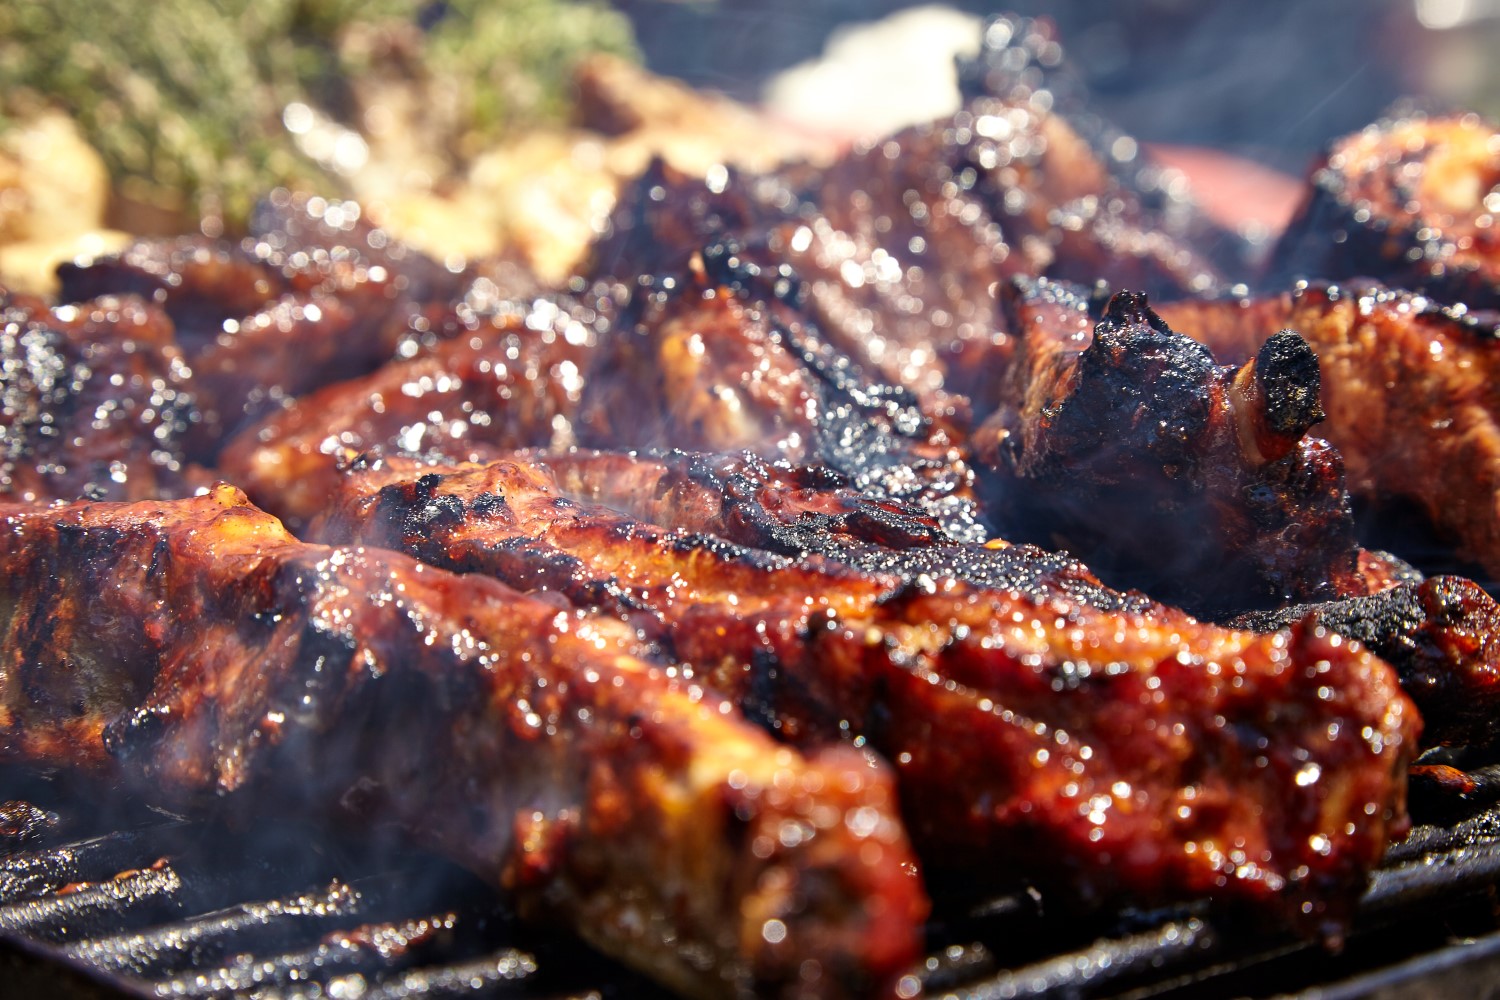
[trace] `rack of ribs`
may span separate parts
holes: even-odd
[[[566,922],[600,947],[687,995],[889,996],[917,956],[928,908],[922,871],[988,888],[1028,883],[1059,911],[1195,901],[1337,939],[1386,844],[1406,829],[1407,772],[1420,745],[1493,739],[1500,609],[1472,582],[1419,578],[1396,559],[1360,549],[1346,489],[1417,498],[1489,566],[1497,567],[1487,329],[1473,315],[1398,293],[1313,287],[1251,303],[1146,304],[1225,287],[1199,219],[1147,181],[1143,163],[1069,113],[1044,24],[994,20],[955,115],[852,150],[830,168],[688,178],[657,162],[629,189],[567,292],[476,266],[452,270],[392,242],[349,203],[274,193],[242,242],[143,241],[121,254],[63,268],[64,307],[7,296],[0,382],[6,409],[0,757],[92,771],[128,793],[175,805],[392,823],[503,887],[524,915]],[[1277,264],[1296,267],[1311,243],[1293,229]],[[1479,289],[1489,272],[1454,258],[1450,272]]]
[[[1059,906],[1205,896],[1308,927],[1335,928],[1389,832],[1402,828],[1403,769],[1415,748],[1415,716],[1386,665],[1322,628],[1300,626],[1262,637],[1200,624],[1179,612],[1106,589],[1075,562],[1032,551],[938,544],[958,568],[945,573],[933,557],[871,569],[871,537],[892,538],[917,511],[886,507],[886,519],[848,518],[837,545],[792,557],[701,532],[736,518],[681,481],[690,455],[655,461],[576,453],[446,467],[393,458],[360,464],[318,530],[331,539],[403,549],[434,565],[557,593],[578,605],[616,615],[794,745],[810,747],[846,740],[874,747],[895,764],[906,820],[929,868],[952,866],[988,881],[1028,880],[1052,892]],[[858,498],[803,487],[770,491],[832,521]],[[635,509],[686,510],[679,522],[652,524],[583,498],[590,492]],[[784,505],[765,518],[801,520]]]
[[[644,658],[634,631],[613,619],[565,611],[488,579],[455,576],[392,552],[302,544],[232,488],[220,485],[205,495],[178,501],[3,506],[4,664],[0,676],[0,746],[6,759],[91,770],[151,800],[178,805],[219,798],[258,817],[282,807],[324,817],[344,809],[401,826],[509,891],[523,913],[570,923],[584,938],[685,993],[698,995],[855,996],[886,992],[917,954],[927,905],[884,764],[849,745],[796,751],[743,720],[723,695]]]

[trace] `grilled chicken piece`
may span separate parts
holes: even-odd
[[[923,575],[874,569],[824,554],[792,559],[695,532],[734,520],[740,497],[731,487],[715,511],[702,486],[674,489],[672,471],[650,460],[633,476],[624,456],[561,457],[562,472],[531,461],[439,468],[394,458],[355,469],[323,528],[331,537],[399,547],[439,566],[491,575],[619,614],[662,643],[690,671],[801,746],[850,739],[873,746],[896,764],[906,818],[929,866],[1040,885],[1062,905],[1159,902],[1204,896],[1313,928],[1337,928],[1388,838],[1405,828],[1403,769],[1415,748],[1418,722],[1385,663],[1319,628],[1301,625],[1261,638],[1199,624],[1180,612],[1109,593],[1079,567],[1021,553],[1009,562],[1010,587],[981,587],[929,562]],[[849,497],[807,488],[760,492],[789,502],[766,512],[771,520],[834,517]],[[559,479],[598,496],[637,490],[632,506],[684,513],[678,524],[652,524],[560,493]],[[897,537],[900,511],[884,524],[848,518],[846,540],[869,533]],[[973,562],[1006,554],[976,547]],[[1105,608],[1081,597],[1090,588]]]
[[[1327,442],[1304,435],[1320,417],[1318,360],[1304,340],[1290,333],[1270,338],[1240,370],[1219,367],[1204,345],[1173,331],[1134,293],[1116,294],[1095,325],[1082,291],[1044,281],[1013,283],[1010,308],[1023,345],[1002,392],[1003,404],[973,438],[990,513],[1008,535],[1065,547],[1089,561],[1107,581],[1135,587],[1197,613],[1215,614],[1367,593],[1339,458]]]
[[[1307,194],[1272,255],[1264,288],[1285,288],[1297,279],[1375,278],[1394,287],[1426,292],[1441,301],[1466,304],[1471,310],[1500,308],[1500,241],[1494,221],[1500,209],[1500,131],[1474,114],[1430,116],[1415,112],[1378,122],[1335,142],[1311,174]]]
[[[211,461],[227,436],[295,396],[337,379],[368,371],[389,358],[409,319],[421,303],[457,298],[465,278],[404,247],[361,219],[358,205],[278,191],[252,218],[252,235],[236,245],[199,238],[139,242],[120,253],[60,267],[61,301],[80,302],[102,294],[137,294],[161,305],[175,324],[177,342],[189,366],[203,413],[191,436],[192,458]]]
[[[404,356],[368,375],[331,385],[306,396],[239,435],[223,450],[219,471],[246,490],[257,503],[298,529],[326,506],[337,490],[340,464],[347,456],[370,450],[437,453],[458,458],[480,458],[494,448],[571,445],[572,420],[582,392],[583,377],[598,336],[599,313],[576,302],[546,298],[515,302],[503,297],[479,301],[473,293],[432,322],[423,336],[406,340],[397,352]]]
[[[1480,564],[1492,576],[1500,576],[1500,338],[1494,325],[1422,297],[1365,284],[1300,286],[1291,293],[1248,302],[1182,303],[1161,307],[1161,315],[1172,327],[1203,342],[1222,358],[1238,361],[1279,330],[1292,329],[1317,352],[1322,371],[1322,399],[1327,421],[1319,429],[1343,455],[1349,491],[1376,503],[1404,497],[1419,506],[1466,558]]]
[[[926,905],[884,766],[851,747],[834,747],[803,756],[747,724],[723,697],[636,657],[634,632],[615,621],[566,612],[487,579],[453,576],[394,553],[301,544],[230,486],[187,501],[4,507],[4,669],[0,673],[0,744],[7,759],[101,771],[132,793],[180,804],[220,794],[255,815],[285,805],[327,812],[357,802],[368,816],[391,819],[511,892],[523,912],[569,920],[585,938],[686,993],[705,996],[847,996],[887,992],[918,952]]]
[[[198,415],[187,370],[173,342],[171,324],[159,310],[134,297],[106,297],[78,305],[49,308],[42,300],[0,292],[0,485],[0,496],[29,500],[90,498],[135,499],[191,492],[191,475],[185,466],[183,440]]]

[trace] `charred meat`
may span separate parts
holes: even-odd
[[[1096,324],[1084,292],[1051,281],[1013,283],[1009,306],[1023,345],[1001,391],[1002,405],[975,436],[975,447],[990,513],[1007,534],[1076,551],[1109,580],[1209,614],[1365,593],[1339,456],[1328,444],[1304,433],[1321,418],[1318,358],[1296,333],[1272,336],[1240,370],[1219,366],[1204,345],[1173,331],[1138,295],[1122,292],[1111,299]]]
[[[1411,113],[1375,123],[1332,144],[1323,161],[1314,168],[1305,198],[1277,246],[1270,264],[1267,288],[1284,287],[1297,279],[1373,278],[1399,288],[1425,292],[1446,303],[1463,303],[1473,310],[1500,307],[1500,243],[1494,224],[1497,206],[1494,191],[1500,179],[1500,132],[1474,114],[1432,116]]]
[[[569,921],[586,939],[687,993],[708,996],[845,996],[884,992],[916,954],[926,909],[885,766],[849,746],[798,754],[742,720],[722,696],[637,657],[635,633],[614,621],[566,612],[487,579],[453,576],[391,552],[303,545],[231,487],[183,501],[4,507],[4,669],[0,676],[0,745],[8,759],[102,771],[140,795],[181,805],[220,795],[262,812],[272,800],[318,814],[356,806],[365,816],[391,820],[510,891],[524,913]]]
[[[729,171],[711,185],[656,164],[622,194],[607,235],[594,248],[588,274],[630,283],[649,276],[680,280],[701,245],[731,239],[766,275],[796,275],[804,287],[800,308],[828,344],[865,370],[872,380],[909,387],[930,413],[963,420],[969,398],[981,416],[989,410],[987,372],[1007,364],[1013,341],[996,301],[999,283],[1010,276],[1043,274],[1076,281],[1104,280],[1166,298],[1211,293],[1226,285],[1217,266],[1198,246],[1236,244],[1226,233],[1209,233],[1190,205],[1157,184],[1143,154],[1120,160],[1099,147],[1120,148],[1118,135],[1082,134],[1087,115],[1066,115],[1041,82],[1057,78],[1057,39],[1045,22],[997,17],[986,30],[981,55],[964,71],[965,103],[958,113],[855,148],[824,171],[794,165],[766,177]]]
[[[1419,707],[1425,724],[1424,741],[1429,744],[1490,744],[1500,731],[1500,606],[1476,583],[1459,577],[1444,576],[1422,581],[1407,581],[1375,594],[1319,604],[1295,606],[1242,616],[1232,625],[1267,632],[1312,617],[1319,625],[1362,643],[1397,668],[1404,689]]]
[[[1322,403],[1327,419],[1318,429],[1342,454],[1350,493],[1377,503],[1403,497],[1417,505],[1463,554],[1493,576],[1500,575],[1500,377],[1500,340],[1493,325],[1420,296],[1367,284],[1339,285],[1300,286],[1290,293],[1247,302],[1185,303],[1163,307],[1162,314],[1174,328],[1202,341],[1222,357],[1238,361],[1282,329],[1292,329],[1316,351],[1322,372]]]
[[[324,528],[336,539],[401,548],[437,565],[559,591],[575,601],[637,619],[697,676],[800,746],[845,740],[873,746],[895,764],[908,823],[930,866],[957,866],[973,878],[1033,881],[1064,905],[1213,896],[1310,927],[1335,928],[1389,832],[1402,828],[1402,771],[1415,746],[1415,716],[1383,662],[1311,624],[1263,638],[1202,625],[1171,609],[1122,610],[1123,597],[1106,610],[1079,599],[1085,579],[1057,585],[1058,567],[1041,557],[1025,590],[975,586],[933,565],[916,581],[817,556],[794,560],[562,498],[546,466],[507,462],[445,470],[395,460],[356,470]],[[1010,562],[1018,578],[1027,572],[1025,555]]]

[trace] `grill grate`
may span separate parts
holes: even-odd
[[[293,826],[238,832],[209,819],[191,821],[148,814],[103,817],[115,830],[88,829],[92,811],[77,792],[36,777],[0,771],[0,798],[22,790],[45,818],[0,843],[0,977],[33,991],[60,996],[391,998],[479,997],[628,997],[659,992],[647,982],[567,936],[519,927],[495,893],[446,861],[402,851],[394,867],[359,844]],[[1197,910],[1118,914],[1092,921],[1048,915],[1043,900],[1029,892],[968,904],[943,893],[929,931],[932,954],[914,973],[929,996],[987,1000],[1035,998],[1274,996],[1315,990],[1324,998],[1391,997],[1418,983],[1445,994],[1500,976],[1500,806],[1492,805],[1447,825],[1422,825],[1392,849],[1361,904],[1361,916],[1342,953],[1250,932]]]

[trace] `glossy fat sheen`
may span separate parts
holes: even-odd
[[[368,371],[390,358],[401,334],[422,303],[456,298],[465,278],[408,249],[362,219],[359,205],[280,191],[271,194],[251,219],[252,234],[238,244],[201,238],[140,241],[117,254],[61,266],[61,301],[83,303],[104,294],[135,294],[161,307],[171,320],[177,344],[190,370],[201,413],[187,440],[192,458],[212,461],[228,435],[300,395],[332,381]]]
[[[1339,927],[1389,837],[1404,830],[1404,769],[1415,749],[1418,719],[1385,663],[1312,625],[1264,637],[1206,626],[1161,605],[1133,611],[1119,594],[1107,611],[1078,598],[1088,585],[1041,558],[1029,593],[974,585],[929,563],[922,574],[880,573],[823,554],[793,560],[561,497],[549,467],[518,461],[446,469],[390,459],[355,471],[325,528],[336,537],[401,547],[441,566],[492,575],[636,620],[678,659],[783,735],[801,744],[864,738],[896,764],[907,822],[931,866],[955,868],[971,880],[1030,880],[1063,905],[1161,902],[1206,896],[1314,928]],[[634,476],[624,456],[604,456],[598,469],[576,455],[558,459],[573,489],[664,511],[677,506],[700,529],[718,518],[702,489],[667,500],[671,472],[648,460]],[[845,502],[833,491],[802,490],[801,505],[830,513]]]
[[[427,333],[404,341],[400,357],[368,375],[343,381],[309,394],[233,439],[224,451],[218,468],[266,509],[299,528],[324,509],[338,488],[340,464],[366,451],[436,453],[461,458],[480,457],[492,449],[570,444],[573,422],[598,336],[596,312],[572,301],[540,298],[516,303],[504,301],[477,308],[463,301],[429,324]]]
[[[638,658],[636,634],[614,621],[567,613],[486,579],[457,577],[391,552],[303,545],[233,489],[222,485],[205,496],[174,502],[0,507],[4,642],[0,650],[0,748],[7,759],[107,770],[137,793],[178,803],[219,793],[261,814],[271,800],[317,812],[360,804],[369,817],[393,821],[509,890],[523,911],[564,917],[595,944],[686,992],[704,995],[846,996],[883,991],[917,954],[926,906],[885,768],[851,747],[800,755],[743,721],[724,698]]]
[[[1331,279],[1374,278],[1390,285],[1429,293],[1438,300],[1484,310],[1500,306],[1500,237],[1495,226],[1500,207],[1492,193],[1500,179],[1500,132],[1474,114],[1429,117],[1414,114],[1378,122],[1333,144],[1323,162],[1314,169],[1306,197],[1275,249],[1270,265],[1268,287],[1274,288],[1302,278]]]
[[[78,306],[48,307],[43,301],[0,293],[0,496],[28,500],[72,499],[83,496],[121,500],[180,494],[191,488],[184,452],[185,437],[200,415],[193,395],[190,373],[172,339],[172,325],[159,310],[134,297],[106,297]]]
[[[1327,419],[1318,429],[1342,453],[1350,492],[1373,499],[1404,497],[1419,503],[1434,523],[1455,540],[1464,557],[1480,563],[1491,576],[1500,576],[1500,343],[1492,324],[1441,306],[1424,296],[1391,291],[1364,282],[1343,286],[1303,285],[1289,294],[1242,303],[1177,304],[1162,310],[1168,321],[1217,350],[1244,351],[1282,328],[1294,329],[1317,351],[1323,372],[1323,398]]]

